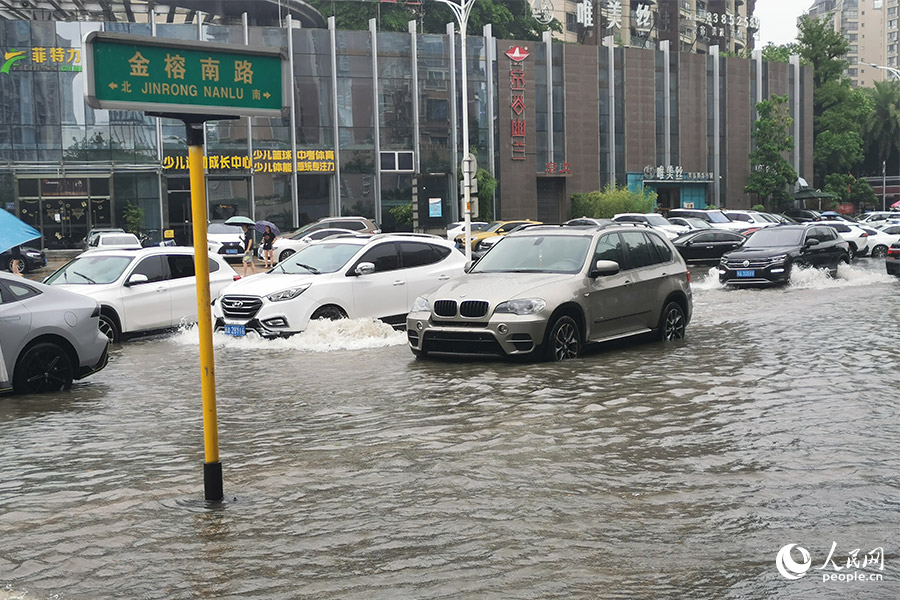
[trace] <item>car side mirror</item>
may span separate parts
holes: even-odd
[[[805,245],[806,247],[810,247],[815,246],[820,244],[820,241],[816,239],[807,239]]]
[[[690,240],[688,240],[683,243],[684,246],[690,246],[694,243]]]
[[[590,277],[594,278],[602,276],[608,276],[617,274],[620,270],[619,262],[607,260],[597,260],[590,274]]]
[[[144,284],[149,282],[149,279],[147,275],[140,273],[133,273],[128,279],[125,283],[125,287],[130,287],[136,285]]]
[[[472,260],[470,260],[465,263],[464,267],[464,271],[465,273],[469,273],[476,261]]]
[[[362,262],[357,265],[355,272],[358,275],[366,275],[374,273],[375,269],[375,265],[370,262]]]

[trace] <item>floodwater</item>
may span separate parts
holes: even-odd
[[[664,344],[645,340],[595,348],[577,360],[555,365],[490,360],[416,361],[405,345],[405,334],[372,322],[324,323],[288,341],[216,338],[219,435],[227,502],[207,508],[202,500],[203,443],[197,334],[189,331],[126,342],[115,347],[108,368],[59,395],[0,398],[0,599],[158,599],[709,598],[895,598],[900,596],[900,468],[897,402],[900,282],[884,274],[883,260],[861,260],[832,280],[819,273],[798,273],[796,283],[783,289],[724,290],[702,269],[694,271],[695,313],[686,341]],[[778,574],[775,555],[788,544],[798,544],[792,555],[795,581]]]

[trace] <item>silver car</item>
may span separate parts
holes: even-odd
[[[683,259],[663,234],[648,228],[614,225],[596,227],[536,226],[508,235],[463,275],[416,299],[407,318],[408,343],[417,358],[432,353],[516,355],[530,354],[550,360],[562,360],[576,357],[585,343],[610,340],[655,331],[662,340],[683,338],[692,313],[692,297],[689,274]]]
[[[55,391],[69,388],[75,379],[82,379],[106,366],[109,340],[99,329],[100,306],[96,300],[19,277],[0,273],[0,382],[0,391],[14,390],[21,393],[33,393]]]

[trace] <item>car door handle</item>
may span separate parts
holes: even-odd
[[[166,288],[164,287],[157,287],[155,291],[159,293],[161,292],[165,292],[166,290]]]
[[[405,285],[405,281],[398,280],[393,282],[393,286],[398,286]]]
[[[12,316],[0,317],[0,322],[7,322],[16,321],[21,319],[21,315],[16,315]]]
[[[443,274],[438,277],[439,282],[440,281],[445,281],[450,279],[450,276],[447,274]]]
[[[632,286],[632,282],[627,280],[624,283],[624,284],[626,287],[630,287]]]

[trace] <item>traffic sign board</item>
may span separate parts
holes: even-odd
[[[462,167],[463,173],[469,175],[470,179],[474,179],[477,169],[477,161],[476,157],[473,153],[469,153],[462,161]]]
[[[163,39],[103,32],[92,32],[86,40],[87,100],[90,106],[103,109],[136,110],[183,114],[213,113],[223,115],[280,116],[284,106],[288,105],[288,87],[282,82],[290,80],[281,51],[277,49]]]

